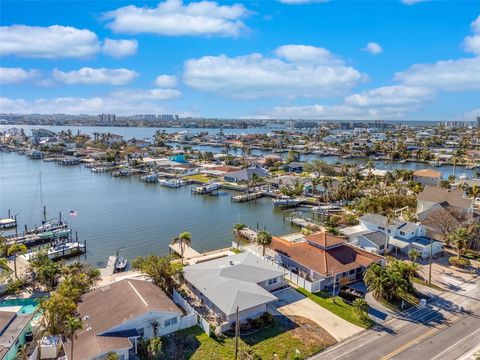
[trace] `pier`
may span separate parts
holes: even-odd
[[[250,201],[255,200],[264,196],[265,195],[261,192],[253,192],[255,193],[250,193],[235,195],[231,197],[231,200],[235,202],[246,202]]]
[[[183,255],[185,259],[188,259],[200,256],[201,254],[195,250],[190,246],[183,244]],[[175,243],[169,245],[170,250],[180,255],[182,254],[181,248],[179,243]]]

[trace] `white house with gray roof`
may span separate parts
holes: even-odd
[[[358,225],[340,230],[348,237],[351,244],[376,253],[384,254],[385,248],[388,242],[388,250],[392,252],[398,252],[406,254],[410,250],[414,249],[420,252],[422,258],[427,258],[430,254],[430,244],[432,247],[433,256],[439,253],[444,249],[442,243],[431,239],[427,237],[427,228],[420,223],[416,223],[397,219],[390,219],[387,227],[387,217],[377,214],[367,213],[359,218],[360,224]]]
[[[267,305],[278,299],[270,292],[286,285],[284,277],[285,273],[263,259],[248,252],[187,266],[184,270],[184,277],[189,288],[208,310],[215,315],[217,324],[222,326],[223,331],[228,329],[232,323],[236,321],[236,312],[238,307],[240,321],[258,317],[267,311]]]

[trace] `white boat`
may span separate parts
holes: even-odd
[[[53,260],[68,256],[75,255],[85,252],[85,245],[81,243],[75,242],[62,242],[56,244],[49,248],[46,252],[48,257]],[[23,255],[29,261],[35,258],[38,254],[38,252],[33,252]]]
[[[127,259],[124,258],[120,256],[121,257],[117,257],[117,259],[115,263],[115,270],[117,271],[121,271],[125,270],[126,267],[128,262]]]
[[[441,166],[441,163],[438,161],[430,161],[429,164],[437,167]]]
[[[292,207],[300,205],[301,201],[302,200],[295,199],[288,196],[282,196],[278,198],[273,200],[272,203],[273,201],[274,206],[287,207]]]
[[[314,212],[318,214],[328,214],[334,212],[338,212],[342,211],[342,208],[340,206],[334,205],[324,205],[322,206],[313,207],[312,209],[313,211]]]
[[[158,181],[160,185],[172,188],[176,188],[180,187],[185,184],[184,183],[183,181],[176,179],[159,179]]]

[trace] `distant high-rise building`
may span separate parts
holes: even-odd
[[[477,128],[480,128],[480,116],[477,116],[476,120],[475,125]]]
[[[99,114],[98,117],[99,122],[104,123],[114,123],[116,119],[116,115],[114,114]]]

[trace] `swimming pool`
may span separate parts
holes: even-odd
[[[25,314],[29,314],[34,313],[38,305],[38,301],[35,299],[27,298],[29,299],[13,299],[7,300],[0,302],[0,307],[14,307],[19,306],[21,307],[19,311],[19,313]]]

